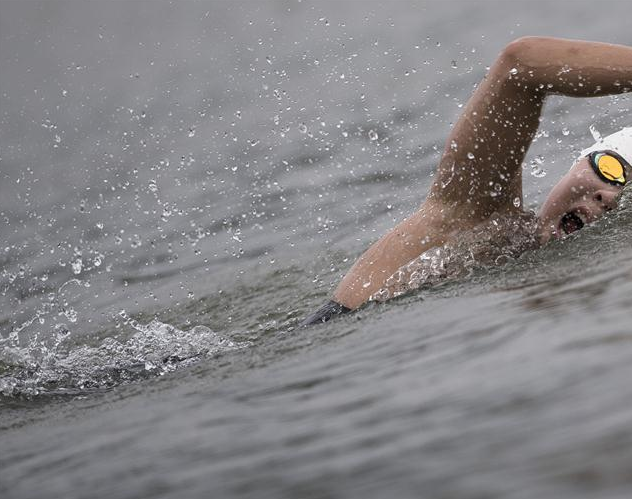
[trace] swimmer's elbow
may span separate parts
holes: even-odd
[[[559,54],[559,49],[571,49],[576,42],[569,40],[559,38],[539,36],[524,36],[511,41],[502,51],[500,58],[506,64],[519,69],[532,69],[551,63],[552,53]]]
[[[533,50],[535,45],[540,45],[544,39],[542,37],[530,36],[524,36],[514,40],[505,46],[499,57],[499,61],[508,66],[513,68],[523,65],[528,56]]]
[[[493,71],[499,81],[512,81],[524,89],[532,87],[537,88],[541,80],[540,68],[549,65],[548,55],[560,44],[569,43],[569,41],[547,37],[533,36],[525,36],[516,39],[506,45],[500,54],[494,67]]]

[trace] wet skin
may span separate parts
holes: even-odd
[[[593,222],[616,207],[623,187],[604,182],[593,170],[588,159],[584,157],[576,162],[568,173],[561,178],[551,191],[541,209],[539,216],[539,240],[543,245],[551,239],[560,239],[573,232],[580,229],[585,225]]]
[[[370,246],[358,259],[340,282],[333,294],[334,301],[352,310],[367,302],[395,271],[430,248],[441,246],[470,229],[488,223],[495,216],[517,214],[523,204],[522,187],[522,164],[540,123],[541,112],[548,95],[562,95],[572,97],[595,97],[632,91],[632,47],[602,43],[541,37],[525,37],[513,41],[504,48],[472,95],[449,135],[428,196],[420,208]],[[581,158],[553,189],[543,206],[539,218],[537,237],[542,245],[553,238],[560,238],[592,222],[616,206],[621,187],[606,183],[597,176],[586,158]]]

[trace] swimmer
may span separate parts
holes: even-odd
[[[472,95],[449,136],[428,196],[420,208],[373,244],[354,264],[334,291],[333,299],[303,321],[302,325],[324,322],[334,316],[357,309],[375,296],[398,270],[430,249],[452,243],[465,233],[474,233],[496,218],[514,219],[530,231],[536,247],[574,232],[615,208],[624,185],[632,173],[632,128],[626,128],[609,136],[583,151],[579,159],[553,188],[532,224],[524,223],[530,212],[523,211],[522,184],[522,163],[536,132],[546,97],[552,94],[576,97],[590,97],[624,93],[632,90],[632,48],[613,44],[542,37],[523,37],[506,46]]]

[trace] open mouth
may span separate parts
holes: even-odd
[[[570,234],[576,231],[581,229],[585,225],[584,222],[577,213],[573,212],[567,212],[562,218],[560,223],[560,227],[566,235]]]

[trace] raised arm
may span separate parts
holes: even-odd
[[[465,109],[449,136],[430,195],[448,206],[454,206],[459,217],[482,221],[495,211],[512,210],[517,197],[522,204],[521,165],[539,125],[539,119],[545,98],[551,93],[577,97],[598,96],[624,92],[632,89],[632,47],[592,42],[539,37],[525,37],[512,42],[503,50],[485,78],[469,100]]]
[[[522,205],[522,189],[521,166],[538,126],[544,99],[551,93],[578,97],[597,96],[626,92],[632,89],[632,48],[618,45],[540,37],[525,37],[510,43],[502,52],[470,99],[448,138],[430,194],[419,210],[398,225],[374,244],[360,257],[335,290],[334,300],[352,310],[366,302],[396,270],[431,247],[443,244],[455,234],[484,221],[493,213],[518,210]]]

